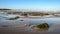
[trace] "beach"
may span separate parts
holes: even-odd
[[[60,18],[56,17],[57,18],[32,18],[34,19],[30,18],[20,18],[16,20],[7,20],[1,19],[0,22],[0,34],[60,34],[60,25],[59,21],[60,23]],[[48,23],[50,27],[49,30],[45,31],[40,31],[34,30],[30,27],[34,27],[32,25],[35,25],[40,24],[41,23]],[[32,24],[30,25],[32,26],[25,26],[25,24]],[[22,20],[24,21],[21,21]]]

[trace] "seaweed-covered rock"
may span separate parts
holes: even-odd
[[[42,24],[35,26],[34,29],[39,30],[48,30],[49,29],[49,25],[46,23],[42,23]]]
[[[15,20],[19,18],[19,16],[14,17],[16,18],[9,18],[9,20]]]

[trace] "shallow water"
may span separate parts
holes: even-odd
[[[23,21],[31,24],[30,28],[34,26],[35,25],[37,25],[43,23],[48,23],[50,27],[49,30],[50,31],[56,31],[54,30],[59,31],[60,29],[60,17],[57,17],[53,18],[22,18],[20,19],[25,20]]]
[[[56,31],[54,30],[59,31],[60,29],[60,17],[48,17],[50,18],[44,17],[36,17],[32,18],[34,17],[26,18],[22,17],[24,18],[20,18],[16,20],[8,20],[4,18],[0,17],[0,27],[6,25],[10,27],[16,28],[17,27],[22,27],[26,26],[23,24],[30,24],[29,28],[28,26],[27,29],[27,30],[31,29],[33,26],[43,23],[48,23],[50,27],[49,30],[50,31]],[[22,20],[24,21],[21,21]],[[17,28],[18,29],[20,28]]]

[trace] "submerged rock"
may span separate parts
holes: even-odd
[[[23,21],[25,20],[21,20],[19,21]]]
[[[38,25],[33,28],[36,30],[48,30],[49,29],[49,25],[47,23],[43,23],[43,24]]]

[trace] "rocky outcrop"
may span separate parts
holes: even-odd
[[[33,28],[36,30],[48,30],[49,29],[49,25],[47,23],[43,23],[43,24],[38,25]]]
[[[14,17],[16,18],[9,18],[9,20],[15,20],[19,18],[19,16]]]

